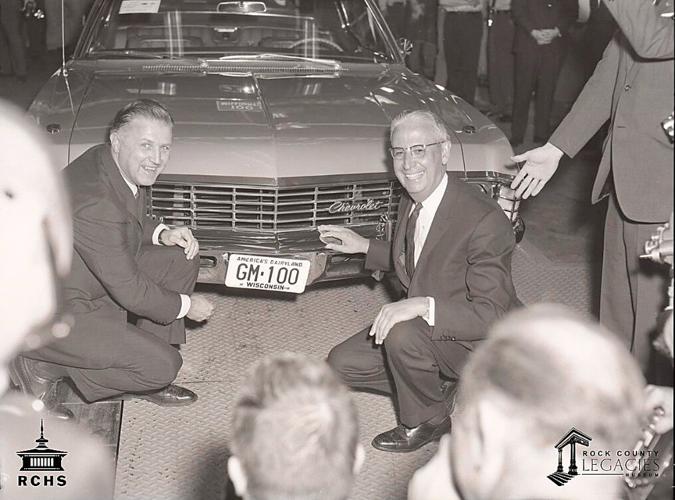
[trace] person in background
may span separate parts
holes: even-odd
[[[24,6],[20,0],[0,0],[0,84],[3,77],[15,76],[20,82],[25,82],[27,77],[26,49],[22,31],[23,24],[22,14],[21,10]]]
[[[0,330],[3,336],[0,345],[0,499],[15,500],[112,500],[114,480],[112,458],[101,443],[83,429],[50,416],[41,401],[10,390],[8,365],[13,356],[21,349],[38,347],[68,334],[70,326],[59,305],[62,281],[70,269],[72,254],[72,237],[71,218],[66,193],[37,128],[17,109],[0,100],[0,212],[4,217],[3,242],[0,247]],[[22,463],[16,452],[35,447],[35,441],[41,434],[41,426],[49,442],[48,446],[68,452],[65,485],[52,487],[19,486]]]
[[[420,73],[433,81],[435,70],[435,65],[437,53],[437,22],[438,0],[403,0],[399,1],[380,1],[381,9],[389,26],[397,40],[404,38],[412,42],[412,48],[407,57],[407,65],[413,72]]]
[[[605,224],[602,278],[600,298],[600,322],[617,335],[634,354],[643,370],[647,372],[651,353],[650,334],[655,329],[657,314],[662,309],[665,272],[638,257],[644,252],[644,244],[673,213],[673,146],[661,128],[661,122],[673,109],[673,20],[663,16],[651,2],[628,0],[613,0],[605,3],[620,28],[609,44],[601,60],[568,114],[545,145],[516,156],[512,160],[525,163],[511,185],[522,199],[537,195],[554,174],[563,155],[574,157],[605,122],[609,121],[609,132],[592,191],[592,201],[596,203],[608,196],[609,202]]]
[[[487,116],[495,116],[500,122],[510,122],[512,118],[514,79],[514,66],[513,43],[515,30],[511,13],[511,0],[488,0],[488,77],[489,91],[492,108]]]
[[[358,442],[358,423],[356,409],[346,388],[340,382],[326,363],[293,353],[282,353],[262,359],[252,367],[241,388],[233,411],[231,449],[232,455],[228,460],[228,474],[238,495],[245,500],[347,500],[356,475],[362,466],[365,455],[363,448]]]
[[[512,226],[498,204],[461,180],[447,175],[451,144],[447,129],[437,115],[428,111],[408,111],[392,120],[390,135],[394,171],[404,189],[399,208],[400,217],[392,241],[368,240],[351,229],[340,226],[319,226],[320,236],[328,248],[344,253],[365,253],[365,268],[373,270],[394,270],[399,283],[406,293],[402,299],[383,306],[371,325],[334,347],[327,360],[346,384],[355,389],[376,391],[396,398],[401,424],[376,436],[371,443],[377,450],[393,452],[411,452],[437,439],[450,430],[454,388],[450,380],[459,378],[461,370],[475,347],[484,338],[490,323],[519,304],[511,277],[511,258],[515,243]]]
[[[118,111],[110,128],[110,143],[93,146],[65,168],[64,175],[72,197],[75,252],[72,271],[64,286],[65,303],[76,319],[70,336],[42,347],[24,352],[10,366],[13,380],[23,391],[42,398],[52,412],[68,417],[68,410],[49,394],[57,392],[58,383],[65,379],[72,383],[88,402],[114,397],[125,399],[139,398],[164,406],[183,406],[196,401],[196,394],[173,383],[182,364],[182,358],[175,345],[185,343],[184,317],[197,321],[205,321],[213,313],[213,306],[203,296],[192,294],[199,270],[198,244],[188,227],[169,228],[146,214],[143,187],[152,185],[167,164],[171,148],[173,119],[165,107],[156,101],[143,99],[128,104]]]
[[[484,342],[468,362],[462,374],[453,421],[453,436],[445,436],[435,457],[414,475],[409,486],[408,500],[459,500],[534,499],[615,500],[623,497],[623,474],[579,475],[560,486],[548,477],[557,472],[560,459],[555,445],[574,428],[591,438],[588,450],[612,450],[621,452],[633,449],[638,439],[644,414],[644,380],[637,365],[628,352],[614,336],[599,325],[584,319],[560,305],[540,304],[510,314],[495,324]],[[577,445],[577,465],[581,473],[581,446]],[[568,452],[566,448],[564,468],[566,472]]]
[[[443,43],[447,72],[447,89],[462,98],[470,104],[474,103],[475,95],[478,82],[478,70],[481,42],[483,30],[483,0],[439,0],[439,5],[445,12]]]
[[[517,147],[524,141],[532,93],[535,92],[534,138],[534,143],[545,143],[549,136],[552,106],[564,51],[563,41],[569,27],[576,18],[576,0],[512,0],[512,14],[516,29],[514,42],[515,64],[515,80],[511,140],[512,147]]]

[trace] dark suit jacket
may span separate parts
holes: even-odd
[[[531,35],[531,31],[535,29],[552,29],[557,27],[563,38],[567,33],[568,29],[576,17],[576,1],[566,0],[512,0],[512,15],[516,29],[514,41],[514,52],[536,51],[539,47],[547,47],[557,49],[561,42],[561,37],[554,39],[549,45],[539,46]]]
[[[158,223],[144,213],[143,199],[135,199],[129,187],[125,182],[112,158],[109,145],[98,145],[88,150],[66,167],[65,176],[72,199],[75,250],[72,271],[66,283],[65,294],[69,308],[76,314],[83,314],[103,308],[110,309],[110,299],[123,309],[161,324],[169,324],[175,320],[180,310],[181,300],[178,293],[162,287],[150,280],[138,266],[136,261],[143,245],[152,245],[152,235]],[[120,321],[126,321],[126,315],[121,310]]]
[[[620,207],[626,217],[637,222],[665,222],[673,209],[673,149],[660,126],[661,121],[673,110],[673,20],[660,17],[651,2],[631,0],[615,0],[605,3],[621,29],[610,42],[592,77],[588,81],[569,113],[549,140],[570,157],[575,156],[584,145],[607,120],[611,119],[609,133],[592,193],[594,203],[600,199],[611,169],[615,192]]]
[[[461,181],[449,178],[448,186],[434,218],[411,282],[405,270],[405,233],[412,202],[406,194],[402,195],[399,211],[399,221],[392,242],[372,240],[366,258],[366,268],[377,270],[389,270],[393,267],[400,282],[408,292],[408,297],[427,296],[433,297],[435,302],[435,325],[432,329],[432,339],[439,340],[473,341],[484,338],[490,324],[514,306],[520,305],[511,278],[511,255],[516,243],[511,225],[499,206],[475,188]]]

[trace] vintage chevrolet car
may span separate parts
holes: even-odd
[[[513,176],[510,145],[499,129],[465,101],[405,68],[403,50],[398,47],[374,0],[277,0],[255,1],[183,0],[96,0],[71,60],[49,80],[30,107],[30,113],[49,134],[59,160],[64,166],[91,146],[106,141],[108,123],[120,107],[139,97],[153,98],[165,104],[175,117],[174,142],[168,167],[148,193],[148,211],[168,224],[190,226],[201,243],[201,281],[239,288],[252,288],[301,293],[310,283],[366,275],[362,256],[345,255],[326,250],[315,227],[324,223],[349,226],[367,237],[389,239],[396,221],[400,191],[387,150],[389,120],[405,109],[431,109],[445,121],[453,139],[448,170],[498,200],[519,236],[523,228],[510,182]]]

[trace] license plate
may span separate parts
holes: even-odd
[[[226,286],[231,287],[297,293],[302,293],[305,289],[310,267],[310,261],[301,259],[281,258],[265,256],[230,254],[225,281]]]

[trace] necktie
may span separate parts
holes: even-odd
[[[415,242],[414,244],[415,231],[419,214],[422,208],[422,203],[416,203],[414,209],[410,215],[406,228],[405,239],[405,259],[406,271],[410,279],[412,279],[415,266]]]

